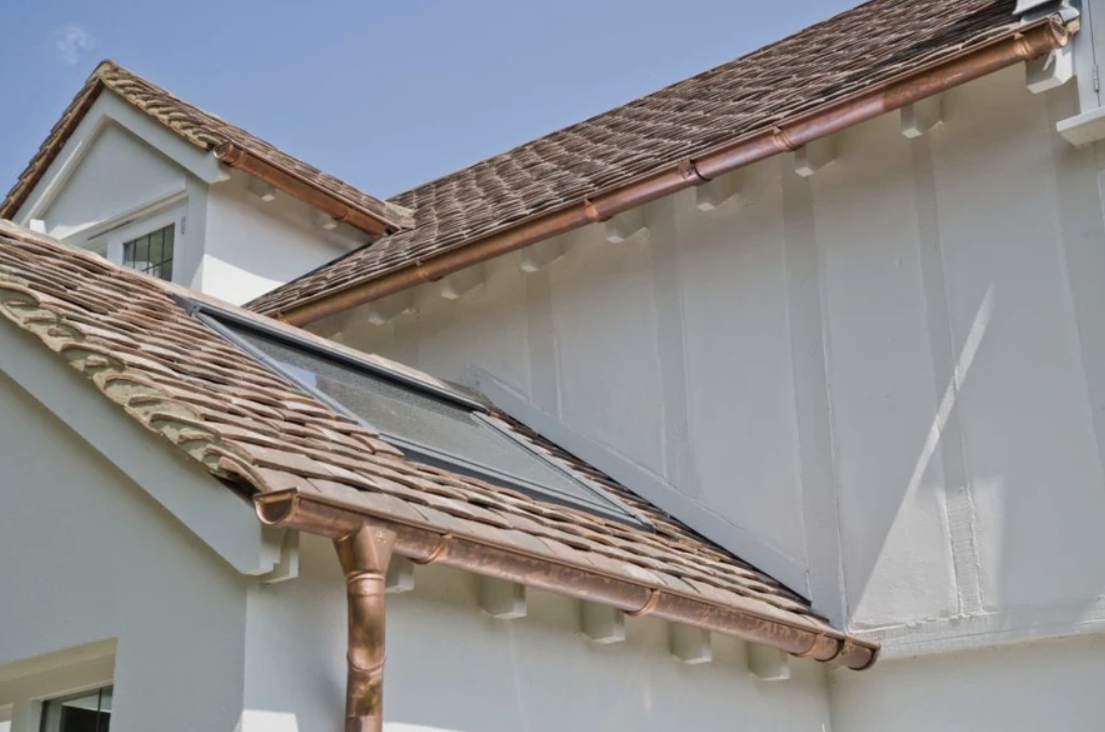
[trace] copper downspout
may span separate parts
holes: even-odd
[[[698,185],[723,174],[785,151],[792,151],[814,141],[999,70],[1013,64],[1038,58],[1066,44],[1071,31],[1054,15],[1028,25],[1014,33],[940,62],[935,66],[911,72],[778,124],[775,128],[748,135],[663,170],[560,210],[549,212],[394,272],[273,315],[288,323],[299,326],[450,274],[537,242],[610,217],[691,186]]]
[[[440,529],[406,523],[401,520],[367,514],[360,508],[321,495],[304,494],[294,489],[255,496],[255,507],[264,524],[295,529],[332,538],[349,536],[365,527],[395,535],[394,551],[421,564],[435,563],[486,576],[563,594],[587,601],[612,606],[634,616],[646,615],[767,645],[795,655],[861,670],[875,663],[879,645],[855,640],[836,630],[791,617],[771,615],[771,608],[756,612],[713,603],[670,587],[660,587],[527,552],[522,547],[501,545],[486,540],[444,533]]]
[[[217,160],[230,167],[237,168],[293,196],[322,211],[337,221],[346,223],[375,237],[382,236],[389,232],[387,224],[353,207],[336,200],[294,175],[271,164],[231,142],[226,142],[215,148],[214,154]]]
[[[383,679],[385,656],[385,578],[395,541],[395,534],[380,528],[362,525],[354,532],[333,539],[346,580],[348,609],[347,691],[344,732],[381,732],[383,721],[382,709]]]

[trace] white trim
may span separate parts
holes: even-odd
[[[196,147],[120,98],[109,90],[104,90],[92,105],[13,218],[18,223],[25,225],[30,218],[42,218],[41,214],[47,210],[92,147],[95,140],[108,124],[117,124],[148,144],[192,175],[211,185],[229,179],[229,171],[217,161],[213,154]]]
[[[106,242],[106,255],[109,261],[119,264],[123,264],[123,247],[125,243],[172,226],[174,235],[174,262],[172,283],[182,284],[182,274],[176,265],[177,259],[183,248],[182,222],[187,210],[187,201],[181,201],[170,208],[134,221],[123,223],[108,231],[103,237]]]
[[[108,686],[113,683],[116,645],[115,640],[106,640],[0,666],[0,707],[10,708],[11,732],[39,732],[43,707],[46,701]]]
[[[806,570],[803,564],[683,494],[661,478],[618,454],[612,449],[576,432],[529,402],[517,392],[487,372],[477,368],[473,372],[473,384],[480,393],[505,412],[561,447],[609,475],[635,493],[737,556],[759,568],[797,593],[805,595],[808,591]]]
[[[183,186],[164,195],[148,200],[110,218],[74,229],[58,239],[65,243],[81,248],[93,248],[97,245],[93,240],[104,236],[113,230],[137,221],[137,220],[163,212],[170,207],[186,201],[188,194],[187,188]]]
[[[144,428],[30,335],[5,320],[0,322],[0,369],[147,493],[232,567],[243,574],[262,575],[272,571],[281,563],[281,543],[279,536],[266,534],[249,501],[229,490],[175,449]]]

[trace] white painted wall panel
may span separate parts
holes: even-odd
[[[248,176],[234,172],[229,180],[209,188],[207,198],[205,249],[202,267],[202,289],[206,293],[235,304],[243,303],[334,259],[365,240],[365,236],[343,226],[329,232],[311,223],[311,211],[306,205],[277,191],[275,201],[266,203],[248,190]]]
[[[988,609],[1063,603],[1095,597],[1105,589],[1105,564],[1077,559],[1099,556],[1105,551],[1105,537],[1099,529],[1105,514],[1105,490],[1082,364],[1077,323],[1063,255],[1063,236],[1058,217],[1052,135],[1043,98],[1025,94],[1015,73],[1004,73],[983,84],[949,94],[947,131],[934,137],[934,160],[940,216],[940,231],[953,339],[959,349],[978,348],[964,375],[959,403],[975,514],[983,600]],[[1072,87],[1054,94],[1074,94]]]
[[[80,165],[66,182],[44,215],[47,231],[51,236],[62,238],[79,229],[114,217],[147,202],[177,191],[183,191],[185,186],[185,172],[157,151],[116,124],[108,122],[92,142]]]
[[[1011,645],[1001,648],[908,659],[884,660],[863,674],[833,673],[830,678],[832,705],[832,729],[847,732],[932,732],[975,732],[979,730],[1062,730],[1066,732],[1092,732],[1100,729],[1105,713],[1105,696],[1099,692],[1105,677],[1105,636],[1097,634],[1090,636]]]
[[[3,506],[0,515],[0,665],[104,639],[117,639],[113,730],[233,730],[239,721],[243,689],[245,582],[215,558],[206,545],[173,520],[155,502],[113,468],[4,375],[0,373],[0,457]]]
[[[848,131],[836,140],[839,161],[808,180],[812,190],[825,326],[826,364],[838,485],[843,565],[850,620],[857,625],[878,625],[952,616],[958,611],[943,496],[941,455],[927,444],[937,407],[925,307],[926,296],[921,268],[910,141],[901,136],[897,118],[891,115]]]
[[[649,233],[643,232],[620,244],[607,243],[601,225],[583,229],[564,261],[551,273],[553,318],[558,362],[560,415],[564,422],[583,434],[593,437],[652,472],[664,474],[662,439],[663,418],[653,288],[650,267]]]
[[[355,347],[415,358],[418,367],[464,382],[477,359],[464,344],[479,343],[478,367],[515,388],[541,410],[636,462],[641,475],[654,475],[740,528],[730,539],[805,567],[808,591],[819,610],[906,653],[1036,635],[1072,633],[1104,620],[1105,565],[1088,559],[1105,554],[1105,479],[1102,468],[1105,329],[1105,230],[1099,186],[1103,150],[1070,150],[1053,129],[1075,106],[1073,84],[1036,97],[1025,90],[1023,68],[1011,68],[945,95],[945,122],[916,141],[903,137],[893,114],[837,136],[837,160],[806,181],[795,176],[791,156],[780,156],[741,172],[740,195],[711,212],[697,212],[691,191],[646,206],[649,231],[624,244],[607,244],[598,226],[565,237],[571,253],[524,280],[525,296],[505,275],[479,294],[480,311],[455,303],[405,315],[393,326],[342,335]],[[492,308],[512,315],[494,348],[495,331],[475,322]],[[524,331],[528,350],[528,389],[514,343]],[[447,332],[447,350],[432,341]]]
[[[710,213],[697,212],[686,195],[677,205],[679,282],[683,309],[686,360],[685,397],[688,407],[688,448],[693,460],[690,471],[669,474],[671,482],[690,494],[700,494],[706,503],[727,517],[756,517],[744,527],[799,562],[805,561],[798,448],[782,225],[782,196],[778,164],[758,165],[742,173],[742,197]]]

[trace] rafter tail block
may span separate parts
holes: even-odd
[[[400,594],[413,591],[415,586],[414,565],[410,559],[396,555],[391,559],[386,576],[385,585],[385,593],[390,594]]]
[[[696,201],[696,208],[700,211],[705,212],[712,211],[724,204],[728,200],[737,196],[740,190],[740,184],[738,178],[738,173],[730,173],[716,178],[696,187],[695,191]]]
[[[481,287],[485,282],[484,266],[476,265],[447,276],[442,280],[440,293],[443,298],[456,301],[468,293]]]
[[[1054,50],[1049,54],[1026,63],[1026,81],[1027,87],[1033,94],[1039,94],[1064,85],[1075,76],[1073,45],[1068,45]]]
[[[366,305],[367,314],[366,318],[372,325],[383,325],[404,313],[412,309],[414,305],[412,291],[404,291],[372,302]]]
[[[639,207],[618,215],[606,221],[605,230],[605,238],[608,243],[616,244],[625,242],[638,233],[647,228],[642,208]]]
[[[795,171],[799,176],[806,178],[811,177],[835,160],[836,156],[835,138],[831,136],[816,140],[800,148],[794,153]]]
[[[567,246],[561,238],[553,238],[528,246],[522,250],[519,266],[523,272],[534,273],[564,256],[567,251]]]
[[[516,583],[485,577],[480,578],[479,603],[482,610],[489,616],[499,619],[517,619],[524,618],[527,613],[525,586]]]
[[[763,681],[783,681],[790,679],[789,655],[773,647],[749,643],[748,648],[748,667],[751,673]]]
[[[625,616],[623,612],[610,606],[587,602],[583,602],[581,606],[581,627],[583,635],[595,643],[605,645],[624,642],[626,638],[625,621]]]
[[[679,624],[670,624],[670,641],[671,653],[675,658],[688,665],[698,665],[708,663],[713,660],[711,641],[711,636],[709,632],[701,629]]]
[[[912,103],[902,108],[900,114],[901,132],[906,138],[913,139],[919,138],[943,122],[943,108],[941,96],[935,96]]]
[[[267,203],[275,200],[275,191],[273,185],[254,177],[250,177],[248,184],[248,190],[262,201]]]
[[[312,216],[313,223],[320,228],[329,231],[337,228],[338,222],[331,216],[321,211],[315,211]]]

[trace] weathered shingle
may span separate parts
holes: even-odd
[[[410,460],[368,428],[324,404],[259,363],[185,310],[173,296],[187,292],[0,220],[0,317],[27,331],[60,356],[137,421],[189,455],[212,474],[248,492],[261,493],[293,488],[310,493],[322,493],[374,515],[432,526],[444,532],[477,538],[494,536],[529,553],[638,581],[644,576],[706,601],[821,632],[834,632],[808,602],[767,575],[711,543],[609,478],[506,416],[498,415],[519,435],[607,489],[649,519],[655,531],[619,523]],[[310,339],[315,336],[267,321]]]
[[[415,211],[415,227],[378,241],[255,300],[248,306],[262,313],[279,313],[400,269],[542,214],[573,204],[700,153],[718,144],[766,129],[795,116],[1015,31],[1019,24],[1013,13],[1016,0],[874,0],[724,65],[396,196],[392,201]]]

